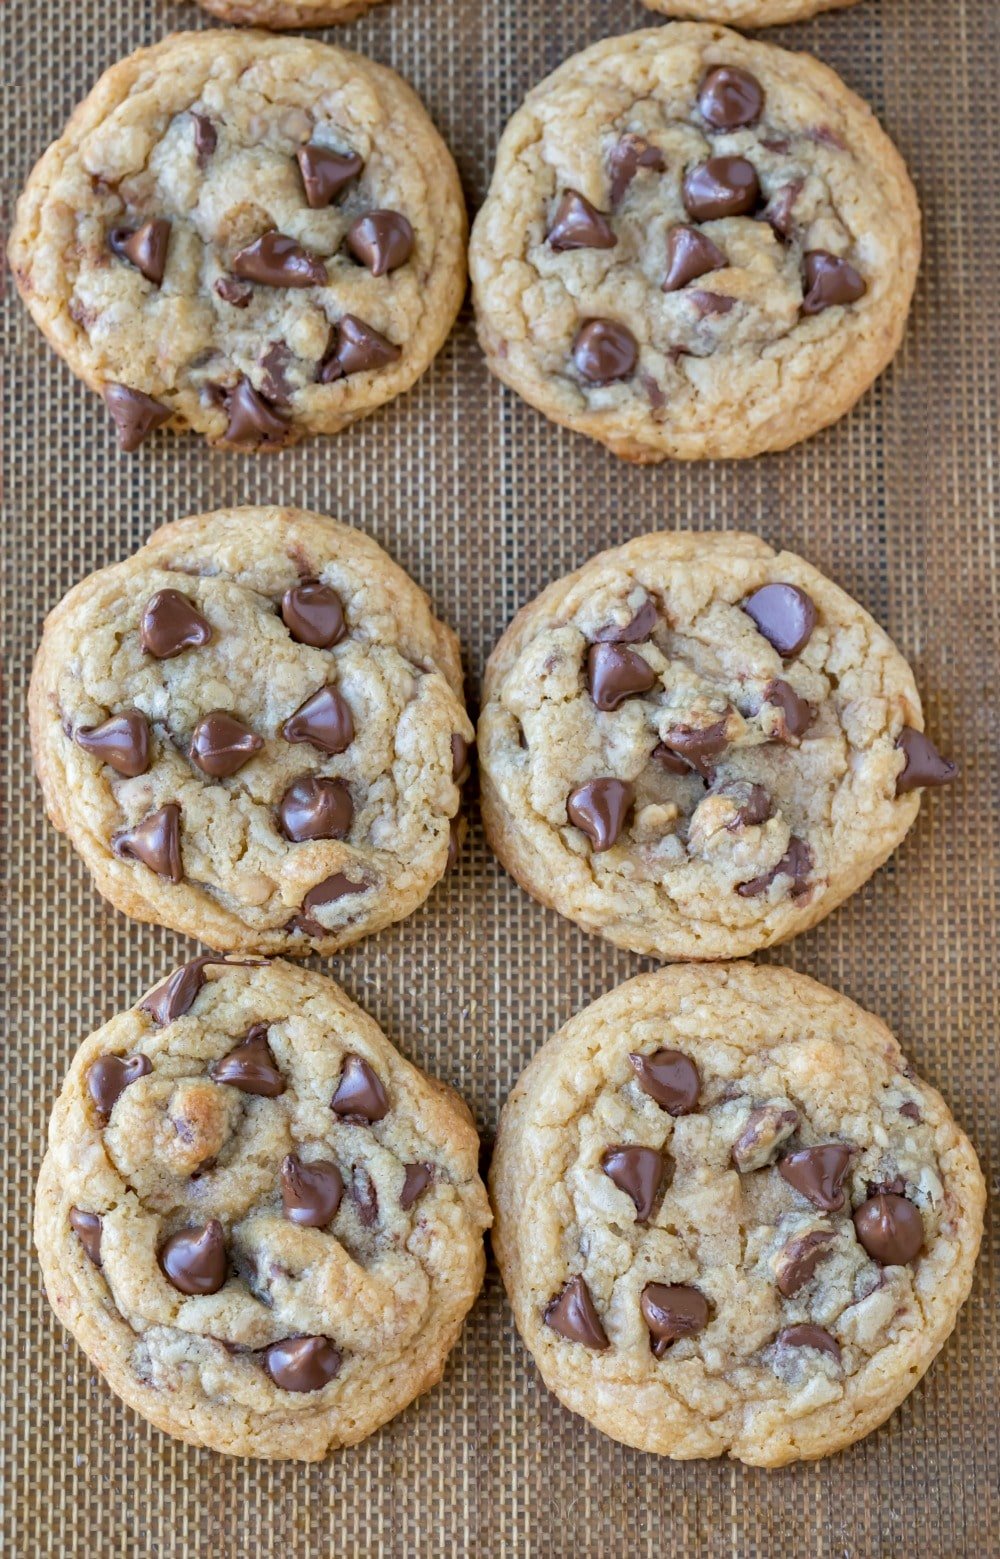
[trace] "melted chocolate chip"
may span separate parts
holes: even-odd
[[[587,662],[587,676],[588,690],[596,708],[603,711],[614,711],[627,698],[649,692],[657,683],[658,677],[645,658],[632,649],[614,643],[600,642],[590,646]]]
[[[305,914],[295,918],[293,927],[312,937],[322,939],[332,933],[313,917],[313,911],[345,898],[365,892],[369,886],[365,881],[353,882],[343,873],[338,872],[325,879],[311,889],[304,897],[302,907]]]
[[[904,725],[896,744],[897,749],[903,752],[905,759],[904,767],[897,778],[895,793],[898,796],[923,787],[937,787],[952,783],[957,777],[959,772],[957,764],[941,755],[926,734]]]
[[[637,1223],[646,1223],[650,1218],[663,1174],[663,1157],[656,1149],[639,1146],[616,1146],[608,1149],[601,1157],[601,1168],[617,1187],[630,1197],[635,1205]]]
[[[149,766],[149,727],[145,716],[135,709],[113,717],[95,727],[79,727],[74,734],[75,743],[124,776],[136,777],[146,772]]]
[[[745,827],[761,825],[773,815],[773,804],[770,796],[763,786],[743,781],[733,781],[721,787],[718,793],[731,797],[737,803],[733,817],[725,824],[728,831],[735,832]]]
[[[268,1024],[262,1022],[252,1026],[244,1038],[231,1050],[208,1067],[208,1074],[215,1083],[231,1086],[244,1093],[270,1098],[278,1097],[285,1092],[286,1084],[277,1066],[267,1041]]]
[[[794,1347],[806,1347],[830,1354],[839,1364],[841,1357],[841,1350],[838,1343],[827,1330],[811,1324],[799,1324],[783,1329],[778,1335],[776,1340],[779,1346]]]
[[[306,578],[288,589],[282,598],[281,617],[293,640],[317,648],[330,648],[341,642],[347,632],[342,602],[336,591],[316,578]]]
[[[289,425],[275,410],[270,402],[254,388],[250,380],[244,376],[235,387],[223,392],[223,402],[228,418],[228,423],[223,437],[225,442],[234,447],[251,449],[280,447],[289,437]]]
[[[69,1222],[89,1259],[97,1267],[102,1266],[101,1255],[102,1220],[99,1215],[84,1211],[76,1207],[71,1207],[69,1211]]]
[[[658,622],[658,614],[656,606],[652,599],[647,598],[626,625],[620,627],[614,624],[605,625],[593,634],[593,643],[634,643],[649,640]]]
[[[349,832],[353,818],[353,802],[347,784],[340,779],[303,778],[293,783],[284,793],[278,807],[279,823],[285,838],[293,842],[322,839],[344,839]]]
[[[925,1234],[922,1217],[916,1206],[903,1195],[889,1193],[878,1193],[858,1207],[852,1216],[858,1240],[870,1257],[884,1265],[903,1265],[913,1261],[923,1247]]]
[[[699,88],[698,105],[703,118],[714,130],[729,131],[754,124],[760,117],[764,106],[764,93],[760,83],[751,73],[739,67],[729,66],[716,66],[707,72]]]
[[[232,259],[232,270],[236,276],[255,283],[278,288],[305,288],[315,286],[326,286],[328,279],[326,265],[319,256],[309,253],[295,240],[272,229],[239,251]]]
[[[348,1054],[344,1059],[340,1079],[331,1103],[331,1109],[342,1118],[352,1124],[370,1125],[382,1119],[389,1112],[389,1102],[383,1084],[367,1061],[355,1054]]]
[[[217,146],[217,132],[211,119],[203,114],[192,111],[191,116],[194,126],[194,143],[197,162],[200,169],[204,169]]]
[[[920,1109],[915,1101],[905,1101],[899,1108],[900,1115],[914,1122],[918,1122],[922,1121],[922,1117]]]
[[[145,223],[137,230],[118,228],[109,232],[109,243],[114,253],[135,267],[146,279],[159,286],[163,278],[171,225],[166,219],[155,219]]]
[[[372,1228],[377,1224],[379,1211],[377,1190],[370,1174],[362,1165],[356,1165],[353,1172],[351,1193],[359,1219],[363,1227]]]
[[[341,1355],[328,1338],[315,1336],[287,1339],[273,1344],[264,1351],[263,1362],[265,1370],[275,1384],[283,1390],[302,1393],[320,1390],[336,1377],[341,1367]]]
[[[160,660],[175,658],[187,649],[204,647],[212,638],[212,627],[194,604],[186,597],[174,589],[165,589],[154,594],[146,604],[140,623],[140,640],[143,650]]]
[[[764,701],[779,710],[781,717],[775,734],[778,740],[794,742],[804,734],[814,720],[816,711],[807,701],[798,695],[788,682],[781,679],[774,679],[768,683],[764,690]]]
[[[756,172],[751,163],[744,158],[732,156],[722,156],[709,159],[691,169],[683,179],[682,194],[685,209],[695,221],[702,222],[752,213],[760,203],[760,188]]]
[[[104,400],[116,427],[119,445],[124,452],[134,452],[151,432],[169,420],[173,412],[145,393],[119,383],[107,383],[103,390]]]
[[[212,778],[225,778],[237,773],[264,745],[263,739],[237,718],[222,710],[215,710],[203,717],[194,729],[189,755],[193,763]]]
[[[791,879],[789,891],[793,898],[800,897],[809,890],[809,879],[812,869],[812,853],[808,845],[796,836],[791,836],[786,853],[770,871],[745,883],[738,884],[736,890],[741,897],[756,897],[766,892],[778,877],[786,876]]]
[[[567,800],[567,812],[569,821],[590,839],[595,854],[610,850],[620,837],[634,803],[634,788],[630,783],[610,777],[600,777],[573,789]]]
[[[580,375],[589,383],[600,386],[631,376],[638,359],[638,348],[635,338],[626,326],[613,320],[603,319],[591,319],[584,323],[575,337],[572,348],[573,359]]]
[[[164,981],[157,985],[146,998],[138,1004],[140,1010],[148,1012],[157,1024],[162,1026],[170,1023],[190,1010],[205,981],[205,968],[210,965],[226,965],[230,960],[212,955],[201,955],[180,968]],[[250,965],[240,963],[234,966],[245,967]]]
[[[610,202],[613,210],[620,204],[637,172],[641,169],[646,169],[661,172],[666,168],[665,160],[662,152],[638,134],[626,133],[612,149],[608,159],[610,179]]]
[[[787,1155],[778,1162],[778,1172],[784,1180],[813,1204],[824,1211],[838,1211],[844,1206],[846,1198],[843,1188],[843,1181],[851,1162],[854,1150],[850,1147],[839,1143],[828,1143],[800,1150]]]
[[[470,745],[460,733],[453,733],[451,737],[452,771],[452,778],[454,783],[460,786],[468,779],[470,771],[469,757]]]
[[[565,1339],[598,1351],[606,1350],[610,1344],[589,1290],[582,1276],[573,1276],[562,1291],[548,1303],[543,1314],[544,1323]]]
[[[329,1160],[317,1160],[305,1163],[295,1154],[289,1154],[283,1161],[281,1167],[281,1186],[284,1217],[296,1225],[313,1228],[325,1228],[333,1219],[341,1203],[344,1187],[342,1176],[337,1166]]]
[[[694,772],[692,764],[661,742],[652,751],[651,758],[659,764],[666,772],[679,776],[687,776]]]
[[[352,179],[360,174],[364,166],[362,158],[354,153],[342,154],[315,144],[309,144],[299,148],[296,154],[301,174],[307,202],[311,209],[320,209],[330,205]]]
[[[262,390],[266,399],[277,406],[288,407],[291,403],[294,387],[286,376],[286,371],[295,355],[285,343],[279,340],[271,342],[259,361],[263,374]]]
[[[727,266],[728,261],[725,255],[706,235],[696,228],[679,223],[669,230],[667,237],[668,267],[662,290],[667,293],[678,290],[704,275]]]
[[[134,827],[115,834],[111,841],[113,851],[118,857],[138,861],[159,876],[165,877],[176,885],[184,879],[180,843],[180,807],[175,803],[170,803],[150,814]]]
[[[224,276],[217,279],[214,284],[214,291],[225,302],[236,308],[241,309],[248,307],[253,295],[252,286],[247,282],[228,276]]]
[[[784,185],[773,195],[763,214],[764,218],[778,237],[789,242],[795,230],[794,209],[803,188],[803,181],[797,180]]]
[[[674,1117],[689,1114],[697,1110],[700,1092],[700,1076],[696,1064],[685,1053],[662,1047],[651,1054],[630,1053],[628,1058],[641,1090]]]
[[[213,1219],[206,1224],[181,1230],[170,1237],[160,1249],[158,1257],[160,1267],[171,1285],[185,1295],[209,1295],[218,1292],[225,1284],[227,1273],[227,1257],[224,1231],[220,1222]]]
[[[741,1173],[748,1173],[759,1169],[770,1163],[777,1148],[794,1132],[798,1125],[798,1113],[793,1107],[767,1103],[752,1110],[743,1131],[732,1147],[732,1162]]]
[[[87,1084],[90,1095],[99,1113],[105,1117],[110,1116],[115,1104],[125,1089],[152,1071],[152,1063],[143,1053],[137,1053],[125,1058],[115,1055],[105,1055],[93,1062],[87,1072]]]
[[[700,319],[711,316],[725,315],[732,311],[736,304],[736,299],[729,296],[708,291],[692,289],[687,295],[689,301],[695,308]]]
[[[683,724],[672,727],[664,734],[660,747],[679,756],[690,767],[707,779],[711,779],[715,769],[709,760],[719,755],[728,746],[726,718],[723,718],[706,727],[693,727]],[[660,757],[659,748],[653,752],[655,757]]]
[[[786,583],[778,582],[762,586],[743,601],[742,608],[753,620],[761,634],[785,660],[796,656],[807,644],[816,625],[817,617],[815,605],[810,596],[799,587]]]
[[[319,373],[320,382],[329,383],[354,373],[377,370],[399,360],[401,356],[401,350],[373,327],[354,316],[344,314],[331,333],[331,342]]]
[[[404,1183],[400,1195],[400,1206],[405,1211],[410,1209],[431,1183],[433,1178],[433,1165],[424,1162],[406,1163]]]
[[[824,251],[808,251],[804,256],[805,284],[802,312],[807,315],[817,314],[830,307],[853,304],[867,292],[867,284],[855,268],[846,261]]]
[[[414,231],[406,217],[394,211],[378,210],[367,213],[354,221],[348,231],[346,243],[353,257],[368,268],[374,277],[380,277],[401,266],[409,260],[414,246]]]
[[[607,220],[584,196],[573,190],[567,190],[561,198],[546,236],[549,247],[558,252],[586,249],[609,249],[617,245],[617,239]]]
[[[651,1283],[644,1287],[640,1302],[640,1309],[650,1334],[650,1344],[655,1357],[661,1358],[676,1340],[700,1333],[709,1322],[709,1303],[698,1290],[687,1285],[670,1285]]]
[[[355,731],[350,708],[334,685],[328,683],[304,701],[282,726],[282,736],[291,744],[307,743],[332,756],[344,751],[354,739]]]
[[[779,1253],[776,1265],[775,1278],[778,1289],[786,1297],[792,1297],[810,1281],[821,1261],[831,1254],[831,1249],[836,1237],[833,1229],[816,1229],[789,1240]]]

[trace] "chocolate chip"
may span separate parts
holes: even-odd
[[[469,759],[470,745],[460,733],[453,733],[451,737],[452,771],[452,779],[455,784],[461,786],[468,779],[470,770]]]
[[[288,589],[282,598],[281,617],[293,640],[317,648],[332,648],[345,637],[347,630],[342,602],[336,591],[316,578],[306,578]]]
[[[245,309],[249,304],[253,295],[252,286],[248,283],[229,276],[224,276],[217,279],[214,284],[214,291],[225,302],[238,309]]]
[[[102,1264],[101,1254],[102,1220],[99,1215],[84,1211],[76,1207],[71,1207],[69,1211],[69,1223],[77,1235],[86,1254],[92,1263],[99,1268]]]
[[[246,1035],[235,1047],[209,1066],[208,1074],[215,1083],[231,1086],[244,1093],[270,1098],[278,1097],[285,1092],[286,1084],[267,1042],[268,1024],[263,1022],[252,1026]]]
[[[679,290],[703,275],[728,266],[728,260],[721,250],[703,233],[691,226],[679,224],[670,229],[667,236],[668,267],[662,290],[668,292]]]
[[[563,1290],[548,1303],[543,1312],[544,1323],[566,1339],[598,1351],[606,1350],[610,1344],[587,1285],[582,1276],[574,1276],[567,1283]]]
[[[794,209],[803,187],[803,181],[797,180],[784,185],[771,198],[763,214],[764,218],[778,237],[786,241],[790,240],[794,232]]]
[[[302,703],[299,707],[282,725],[282,734],[289,743],[298,744],[307,743],[331,755],[342,753],[354,739],[355,731],[350,708],[334,685],[326,684]]]
[[[745,827],[761,825],[773,815],[773,804],[770,796],[763,786],[743,781],[733,781],[721,787],[717,793],[730,797],[736,804],[736,810],[726,825],[728,831],[735,832]]]
[[[796,656],[808,642],[816,625],[817,617],[816,607],[811,597],[799,587],[782,582],[763,585],[742,602],[742,609],[751,617],[761,634],[784,659]]]
[[[286,369],[293,360],[295,355],[283,341],[272,341],[258,362],[263,372],[262,390],[266,399],[276,405],[286,407],[291,404],[294,387],[286,376]]]
[[[339,1082],[330,1106],[334,1112],[350,1123],[368,1125],[380,1120],[389,1112],[389,1101],[382,1083],[368,1062],[356,1054],[348,1054],[344,1059]]]
[[[903,1265],[909,1263],[918,1255],[924,1244],[925,1234],[922,1217],[915,1205],[905,1197],[897,1194],[878,1193],[857,1208],[853,1215],[857,1238],[870,1257],[884,1265]]]
[[[778,1172],[784,1180],[813,1204],[824,1211],[839,1211],[845,1204],[843,1181],[851,1162],[854,1150],[850,1147],[839,1143],[828,1143],[800,1150],[787,1155],[778,1162]]]
[[[405,1211],[410,1209],[431,1183],[433,1176],[433,1165],[424,1162],[406,1163],[404,1183],[400,1195],[400,1206]]]
[[[194,729],[189,755],[193,763],[212,778],[225,778],[237,773],[264,745],[264,741],[240,720],[223,710],[216,710],[203,717]]]
[[[766,1104],[752,1110],[744,1129],[732,1148],[733,1163],[740,1172],[746,1173],[761,1169],[770,1162],[776,1149],[794,1132],[798,1124],[798,1114],[794,1108],[776,1104]]]
[[[558,252],[586,249],[611,249],[618,242],[607,220],[584,196],[573,190],[567,190],[561,198],[546,237],[550,247]]]
[[[305,914],[297,918],[294,927],[317,939],[330,935],[329,930],[312,917],[314,911],[344,898],[366,892],[368,885],[365,881],[353,882],[343,873],[338,872],[325,879],[308,891],[303,900],[302,907]]]
[[[811,848],[802,840],[792,835],[786,853],[770,871],[745,883],[738,884],[736,890],[742,897],[756,897],[766,892],[777,878],[787,875],[791,880],[789,892],[794,899],[808,891],[813,862]]]
[[[601,1157],[601,1169],[615,1185],[633,1200],[636,1210],[636,1223],[646,1223],[650,1218],[663,1174],[663,1158],[656,1149],[638,1146],[617,1146],[608,1149]]]
[[[287,1339],[273,1344],[264,1351],[263,1362],[265,1370],[275,1384],[283,1390],[302,1393],[320,1390],[336,1377],[341,1367],[341,1356],[328,1338],[315,1336]]]
[[[709,760],[719,755],[727,746],[727,719],[723,718],[705,727],[694,727],[684,724],[673,726],[664,734],[660,746],[682,758],[687,765],[706,778],[711,779],[715,769]],[[653,756],[659,756],[656,749]]]
[[[651,1283],[645,1286],[641,1295],[640,1308],[650,1334],[651,1349],[655,1357],[661,1358],[676,1340],[694,1335],[702,1331],[709,1321],[709,1308],[707,1300],[697,1289],[687,1285],[670,1285]]]
[[[759,119],[764,107],[764,93],[760,83],[751,73],[739,67],[729,66],[716,66],[707,72],[699,88],[698,105],[702,116],[714,130],[730,131],[753,124]]]
[[[830,1354],[839,1364],[841,1357],[840,1346],[827,1330],[811,1324],[798,1324],[784,1329],[777,1335],[777,1345],[795,1347],[806,1347]]]
[[[230,961],[213,955],[201,955],[180,968],[164,981],[157,985],[147,997],[139,1003],[139,1010],[147,1011],[158,1025],[166,1025],[188,1012],[205,982],[205,968],[209,965],[225,965]],[[248,966],[240,962],[239,967]]]
[[[669,773],[680,776],[689,776],[693,771],[692,765],[661,742],[652,751],[651,757]]]
[[[344,839],[349,832],[353,818],[353,802],[347,784],[340,779],[303,778],[293,783],[284,793],[278,807],[279,823],[285,838],[293,842],[322,839]]]
[[[148,280],[159,286],[163,278],[171,227],[167,219],[155,219],[145,223],[137,230],[115,228],[109,234],[109,242],[114,253],[134,266]]]
[[[791,1297],[810,1281],[819,1263],[831,1253],[831,1249],[836,1237],[834,1230],[814,1229],[790,1240],[784,1245],[778,1255],[775,1270],[776,1285],[784,1296]]]
[[[732,311],[736,304],[736,299],[729,296],[707,291],[693,289],[687,293],[688,299],[695,308],[700,318],[711,316],[725,315]]]
[[[700,1075],[696,1065],[685,1053],[662,1047],[651,1054],[630,1053],[628,1058],[641,1090],[674,1117],[688,1114],[697,1110],[700,1091]]]
[[[192,111],[191,115],[194,125],[194,142],[197,161],[200,169],[204,168],[217,147],[217,133],[213,122],[205,115]]]
[[[145,393],[119,383],[107,383],[103,390],[103,396],[109,412],[115,424],[120,448],[125,452],[134,452],[151,432],[170,419],[172,411]]]
[[[321,146],[311,143],[298,149],[296,154],[301,174],[307,202],[311,209],[320,209],[330,205],[334,199],[346,186],[349,182],[360,174],[364,165],[361,157],[353,153],[342,154]]]
[[[409,260],[414,246],[414,231],[406,217],[394,211],[376,210],[363,215],[353,222],[347,233],[347,245],[353,257],[368,268],[374,277],[380,277],[401,266]]]
[[[860,299],[867,292],[867,284],[855,268],[846,261],[824,251],[808,251],[804,256],[805,284],[806,290],[802,305],[802,313],[808,315],[817,314],[832,306],[848,305]]]
[[[614,711],[627,698],[650,691],[658,681],[657,675],[647,661],[635,651],[613,643],[599,642],[589,648],[587,663],[588,690],[596,708],[603,711]]]
[[[184,1229],[171,1236],[160,1249],[158,1256],[159,1264],[168,1281],[184,1295],[213,1295],[223,1287],[227,1274],[227,1257],[224,1231],[220,1222],[213,1219],[204,1225]]]
[[[752,213],[760,202],[760,188],[756,172],[751,163],[742,157],[721,156],[709,159],[691,169],[683,179],[682,194],[685,209],[694,220],[702,222]]]
[[[203,647],[212,639],[212,629],[207,620],[189,599],[173,588],[156,592],[145,605],[140,624],[140,639],[142,648],[159,660],[174,658],[187,649]]]
[[[319,256],[309,253],[294,239],[272,229],[234,255],[231,267],[236,276],[260,284],[278,288],[302,288],[327,285],[328,275],[325,263]]]
[[[377,1190],[370,1174],[362,1165],[354,1166],[352,1181],[352,1199],[355,1204],[359,1220],[364,1228],[373,1228],[378,1222],[378,1201]]]
[[[145,716],[135,709],[121,715],[112,717],[98,726],[77,728],[73,739],[81,748],[97,757],[117,772],[128,777],[136,777],[146,772],[149,766],[149,727]]]
[[[99,1113],[105,1117],[109,1117],[115,1104],[125,1089],[152,1071],[152,1062],[141,1052],[125,1058],[115,1055],[104,1055],[92,1063],[87,1072],[87,1084],[90,1095]]]
[[[180,844],[180,807],[175,803],[169,803],[145,818],[133,828],[121,831],[113,836],[111,842],[114,853],[121,858],[137,860],[155,873],[177,884],[184,880]]]
[[[255,390],[250,380],[244,376],[235,387],[223,392],[223,403],[229,419],[224,435],[224,441],[236,448],[278,448],[287,440],[290,431],[288,424],[262,395]]]
[[[328,383],[355,373],[377,370],[399,360],[402,354],[400,349],[372,326],[352,315],[344,315],[331,333],[331,343],[319,373],[319,382]]]
[[[591,841],[595,854],[610,850],[618,840],[633,806],[635,793],[632,784],[610,777],[600,777],[573,789],[567,800],[567,811],[570,822],[584,833]]]
[[[575,364],[582,377],[590,383],[599,386],[628,377],[634,370],[638,357],[637,341],[625,325],[606,319],[591,319],[583,324],[573,342],[572,353]]]
[[[658,622],[658,611],[652,599],[647,598],[626,625],[620,627],[614,624],[605,625],[592,635],[593,643],[633,643],[649,640]]]
[[[329,1160],[316,1160],[305,1164],[295,1153],[287,1155],[281,1166],[281,1186],[284,1217],[296,1225],[313,1228],[324,1228],[332,1221],[340,1205],[344,1188],[342,1176],[337,1166]]]
[[[781,711],[775,735],[779,741],[795,741],[802,736],[814,720],[816,712],[813,706],[799,696],[787,681],[775,679],[767,684],[764,690],[764,701]]]
[[[921,1110],[915,1101],[906,1101],[899,1107],[899,1114],[914,1122],[922,1122]]]
[[[954,782],[959,772],[957,764],[939,754],[934,744],[926,734],[908,726],[903,726],[896,745],[897,749],[903,752],[905,759],[904,766],[897,778],[895,793],[898,796],[923,787],[938,787]]]
[[[612,149],[608,159],[610,179],[610,202],[613,209],[619,206],[639,168],[662,172],[666,166],[663,153],[637,133],[626,133]]]

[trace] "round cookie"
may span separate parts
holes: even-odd
[[[464,293],[466,220],[462,193],[452,158],[412,89],[387,67],[317,41],[251,32],[207,31],[173,35],[108,70],[34,169],[17,206],[9,254],[15,281],[37,324],[79,377],[103,394],[123,448],[132,451],[157,427],[190,428],[231,449],[274,450],[314,433],[334,433],[409,388],[429,364],[449,332]]]
[[[919,264],[921,217],[903,161],[866,105],[820,62],[709,25],[675,24],[603,41],[571,58],[530,93],[502,136],[490,190],[474,226],[470,255],[480,340],[492,371],[549,418],[598,440],[627,459],[746,457],[795,444],[844,414],[890,361],[901,339]]]
[[[985,1188],[974,1151],[937,1092],[915,1077],[885,1024],[840,995],[788,970],[740,965],[673,967],[631,979],[578,1014],[532,1059],[503,1111],[490,1175],[496,1219],[492,1240],[519,1330],[547,1385],[565,1405],[627,1445],[681,1459],[728,1454],[747,1463],[772,1466],[835,1452],[876,1428],[911,1391],[950,1334],[969,1289],[983,1227]]]
[[[290,509],[246,508],[193,517],[160,528],[133,557],[85,578],[49,616],[33,673],[29,701],[33,755],[49,816],[83,856],[101,893],[126,914],[188,933],[216,949],[328,954],[413,912],[451,864],[458,849],[460,792],[473,730],[463,707],[460,653],[455,635],[433,617],[427,597],[372,539],[331,519]]]
[[[505,867],[533,897],[621,946],[662,958],[722,958],[750,953],[808,929],[862,885],[898,844],[917,816],[921,787],[948,783],[958,771],[923,734],[921,708],[911,671],[886,634],[859,605],[808,563],[749,534],[674,532],[643,536],[598,556],[548,588],[516,616],[489,658],[478,735],[483,814],[489,841]]]
[[[285,963],[239,965],[199,958],[156,987],[134,1009],[115,1017],[80,1046],[52,1115],[49,1145],[37,1189],[35,1236],[50,1303],[116,1393],[151,1422],[172,1435],[231,1454],[311,1460],[364,1438],[438,1381],[485,1272],[482,1235],[491,1218],[477,1167],[478,1140],[469,1111],[457,1095],[404,1060],[376,1025],[328,979]]]
[[[821,12],[843,8],[855,4],[858,0],[642,0],[648,7],[667,16],[753,28],[791,23],[807,19]]]

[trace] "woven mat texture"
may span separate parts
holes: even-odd
[[[80,862],[46,822],[28,759],[24,697],[44,613],[85,573],[129,554],[158,523],[225,504],[283,501],[328,512],[367,529],[429,592],[462,641],[473,704],[488,651],[518,606],[597,550],[659,527],[749,528],[806,556],[864,603],[914,664],[930,730],[963,767],[962,784],[928,798],[912,835],[872,883],[818,929],[772,956],[842,990],[889,1021],[922,1074],[940,1087],[977,1145],[994,1198],[1000,1169],[995,942],[1000,854],[997,549],[1000,292],[1000,7],[995,0],[868,0],[771,38],[820,55],[875,107],[913,169],[926,217],[926,253],[909,332],[895,365],[846,421],[790,452],[749,463],[633,468],[550,424],[489,378],[475,342],[469,306],[435,364],[411,394],[339,436],[269,458],[213,453],[194,437],[156,438],[134,458],[117,454],[103,407],[44,345],[6,280],[3,300],[5,519],[2,648],[6,674],[3,850],[6,908],[2,1169],[2,1552],[11,1557],[317,1559],[338,1556],[619,1559],[664,1553],[700,1559],[985,1559],[1000,1554],[999,1231],[992,1220],[971,1300],[931,1374],[881,1431],[832,1460],[770,1473],[727,1463],[664,1463],[612,1443],[549,1397],[516,1336],[494,1266],[440,1386],[366,1443],[318,1467],[229,1460],[182,1446],[149,1427],[113,1397],[48,1311],[30,1241],[31,1201],[50,1108],[77,1042],[195,950],[170,932],[131,924],[98,899]],[[536,906],[491,859],[476,819],[459,866],[415,917],[325,965],[410,1057],[464,1093],[489,1144],[501,1104],[526,1060],[572,1013],[644,965]],[[482,200],[499,131],[529,86],[578,48],[653,20],[635,0],[394,0],[328,37],[397,67],[421,93],[457,159],[471,207]],[[106,66],[173,29],[210,25],[194,5],[155,0],[91,0],[51,7],[10,0],[0,6],[0,56],[5,84],[0,167],[4,221],[32,164]]]

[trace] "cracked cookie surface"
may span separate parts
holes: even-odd
[[[282,962],[249,966],[197,959],[83,1042],[55,1107],[37,1192],[35,1234],[49,1300],[89,1357],[128,1404],[170,1434],[232,1454],[312,1460],[363,1438],[437,1381],[483,1278],[488,1204],[477,1170],[478,1138],[463,1100],[402,1058],[375,1024],[332,981]]]
[[[12,274],[37,324],[79,377],[103,394],[123,448],[133,449],[165,422],[231,448],[275,450],[308,434],[335,432],[410,387],[444,343],[464,292],[466,220],[463,198],[452,158],[412,89],[387,67],[317,41],[248,32],[177,34],[108,70],[34,169],[18,204],[10,246]],[[372,224],[404,235],[384,265],[371,241]]]
[[[681,1459],[728,1454],[750,1464],[771,1465],[833,1453],[880,1425],[916,1384],[950,1333],[969,1289],[982,1230],[985,1188],[974,1151],[937,1092],[914,1076],[886,1025],[845,998],[792,971],[742,964],[674,967],[628,981],[581,1012],[542,1048],[521,1077],[502,1115],[490,1177],[496,1221],[492,1239],[519,1330],[546,1382],[564,1404],[624,1443]]]
[[[470,256],[480,340],[493,372],[546,415],[632,459],[744,457],[796,443],[844,414],[889,362],[901,339],[919,262],[920,222],[915,194],[902,160],[866,105],[820,62],[715,27],[681,23],[603,41],[569,60],[530,93],[501,138],[489,193],[474,225]]]
[[[247,507],[196,516],[160,528],[136,555],[82,580],[49,615],[33,673],[29,701],[33,754],[49,815],[82,855],[102,893],[123,912],[194,935],[215,949],[328,954],[414,911],[444,874],[458,846],[460,791],[472,729],[463,702],[458,640],[433,616],[425,593],[363,533],[324,517],[288,509]]]
[[[917,816],[920,787],[947,783],[958,771],[922,733],[922,713],[911,671],[887,635],[857,603],[805,561],[747,534],[677,532],[648,535],[597,556],[524,607],[499,641],[487,666],[478,736],[483,815],[490,844],[516,880],[543,903],[624,947],[663,958],[736,956],[781,941],[815,924],[858,888],[890,854]]]

